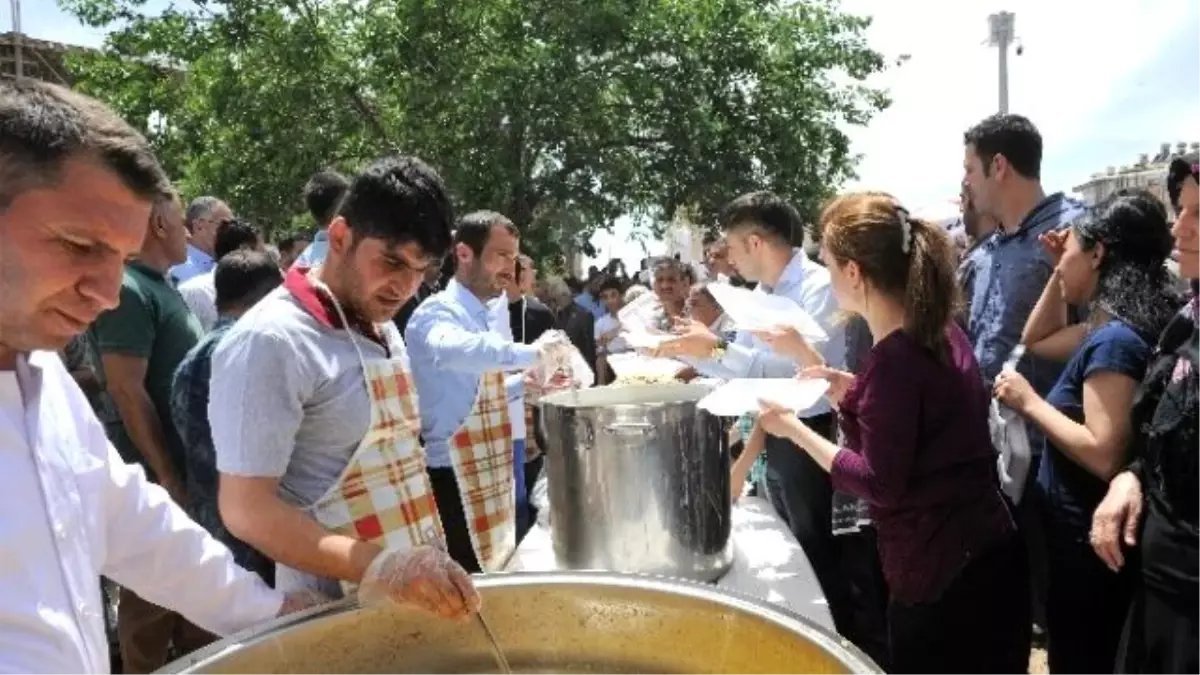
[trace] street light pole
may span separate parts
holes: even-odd
[[[1000,12],[988,16],[989,28],[988,46],[998,47],[998,64],[999,112],[1003,114],[1007,113],[1009,108],[1008,101],[1008,52],[1014,38],[1014,23],[1015,15],[1010,12]]]
[[[14,50],[15,78],[18,80],[22,79],[24,74],[23,63],[23,53],[21,21],[21,13],[20,0],[11,0],[13,30]]]

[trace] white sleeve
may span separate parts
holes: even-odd
[[[89,452],[98,457],[106,457],[107,477],[103,498],[106,555],[101,573],[151,602],[177,612],[195,624],[218,635],[228,635],[275,618],[282,607],[283,595],[267,586],[260,577],[238,566],[229,550],[188,517],[168,496],[164,489],[149,482],[140,466],[125,464],[108,441],[98,422],[92,419],[88,426]]]
[[[210,295],[199,281],[203,278],[197,277],[180,285],[178,291],[191,311],[198,319],[206,331],[211,330],[218,318],[214,297]]]

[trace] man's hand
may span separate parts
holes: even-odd
[[[444,618],[461,620],[480,609],[481,599],[469,575],[445,551],[433,546],[423,545],[412,549],[384,551],[370,564],[360,583],[358,592],[360,600],[365,604],[389,601],[416,606]]]
[[[677,320],[674,326],[674,337],[667,339],[651,352],[654,356],[671,358],[681,356],[686,356],[696,358],[709,358],[720,343],[719,338],[703,323],[690,319],[684,318]]]

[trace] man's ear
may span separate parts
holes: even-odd
[[[336,216],[330,223],[327,231],[330,251],[334,252],[339,255],[343,255],[351,248],[353,233],[345,219],[340,216]]]

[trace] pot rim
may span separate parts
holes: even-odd
[[[851,673],[880,674],[885,672],[864,653],[847,640],[790,609],[767,601],[713,585],[671,577],[598,571],[550,571],[546,572],[505,572],[474,576],[473,581],[478,589],[515,587],[529,585],[589,585],[621,589],[647,590],[711,602],[743,611],[805,637],[843,663]],[[227,653],[262,642],[286,630],[315,619],[351,612],[361,607],[356,597],[352,596],[292,614],[246,629],[172,662],[154,672],[159,673],[187,673],[203,667]]]
[[[715,388],[711,382],[659,383],[617,386],[611,385],[573,391],[561,391],[548,394],[539,399],[538,404],[541,408],[565,411],[617,410],[659,408],[671,406],[693,406]]]

